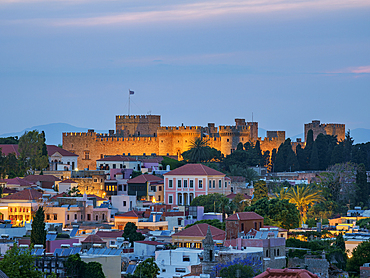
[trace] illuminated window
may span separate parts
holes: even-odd
[[[199,180],[198,185],[199,188],[202,188],[202,180]]]

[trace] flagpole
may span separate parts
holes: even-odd
[[[130,115],[130,88],[129,90],[129,102],[128,111],[128,115]]]

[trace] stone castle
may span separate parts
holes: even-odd
[[[214,123],[209,123],[206,127],[196,126],[176,126],[178,127],[161,126],[161,117],[157,115],[138,115],[136,116],[116,116],[116,131],[110,129],[108,134],[95,133],[93,129],[83,133],[69,132],[63,134],[63,148],[79,155],[78,160],[78,166],[82,169],[96,169],[96,160],[102,158],[107,155],[150,155],[154,154],[162,156],[166,155],[179,157],[184,151],[188,150],[191,143],[195,138],[200,137],[208,139],[210,147],[218,149],[225,155],[227,155],[237,148],[238,143],[255,142],[259,140],[261,144],[261,151],[276,149],[285,141],[285,131],[267,131],[267,137],[262,140],[258,135],[258,122],[246,122],[245,119],[235,119],[235,126],[222,126],[216,127]]]
[[[178,127],[161,126],[161,117],[158,115],[145,115],[127,116],[123,116],[116,116],[116,131],[110,129],[108,134],[97,133],[93,130],[83,133],[79,133],[73,132],[63,133],[63,148],[78,155],[78,166],[82,169],[96,169],[96,160],[100,159],[108,155],[126,155],[139,156],[146,155],[175,156],[180,157],[183,152],[189,149],[191,142],[196,138],[201,137],[207,139],[210,146],[219,150],[225,155],[227,155],[236,150],[238,143],[243,143],[250,142],[254,144],[258,140],[260,143],[262,151],[277,149],[285,140],[285,131],[267,131],[267,136],[263,139],[258,136],[258,122],[246,122],[245,119],[235,119],[235,126],[220,126],[217,128],[214,123],[208,123],[207,127],[195,126],[176,126]],[[332,134],[337,136],[342,139],[342,134]],[[341,129],[331,129],[337,132]],[[343,128],[343,139],[344,137],[344,126]],[[318,128],[323,128],[320,124]],[[330,132],[325,131],[325,135]]]

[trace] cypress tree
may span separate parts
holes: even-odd
[[[312,149],[310,160],[310,169],[313,170],[318,170],[319,168],[319,160],[318,151],[316,143],[314,143]]]
[[[369,191],[369,185],[367,182],[367,176],[366,172],[365,165],[361,163],[358,167],[357,169],[356,178],[356,198],[357,204],[361,203],[365,206],[367,206],[368,205],[370,189]]]
[[[41,244],[45,247],[46,242],[46,238],[45,221],[44,223],[45,216],[44,211],[42,206],[40,206],[36,212],[36,213],[33,219],[32,225],[31,235],[30,240],[32,245],[37,244]]]

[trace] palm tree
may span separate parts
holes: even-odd
[[[289,194],[289,189],[286,187],[281,187],[275,191],[272,195],[272,198],[277,198],[282,200],[286,199],[289,200],[289,198],[290,198],[288,194]]]
[[[222,222],[226,221],[225,220],[226,212],[227,211],[233,210],[235,205],[230,201],[228,197],[223,196],[218,201],[216,205],[218,210],[222,212]]]
[[[191,141],[189,150],[182,153],[183,158],[189,162],[197,163],[210,161],[211,157],[211,147],[210,149],[208,140],[199,137],[192,141]]]
[[[325,199],[322,195],[322,191],[311,185],[295,185],[297,186],[291,188],[286,194],[289,200],[289,202],[295,204],[300,212],[301,218],[301,222],[304,224],[307,218],[307,213],[310,206],[316,203],[317,203],[321,202],[326,200]]]

